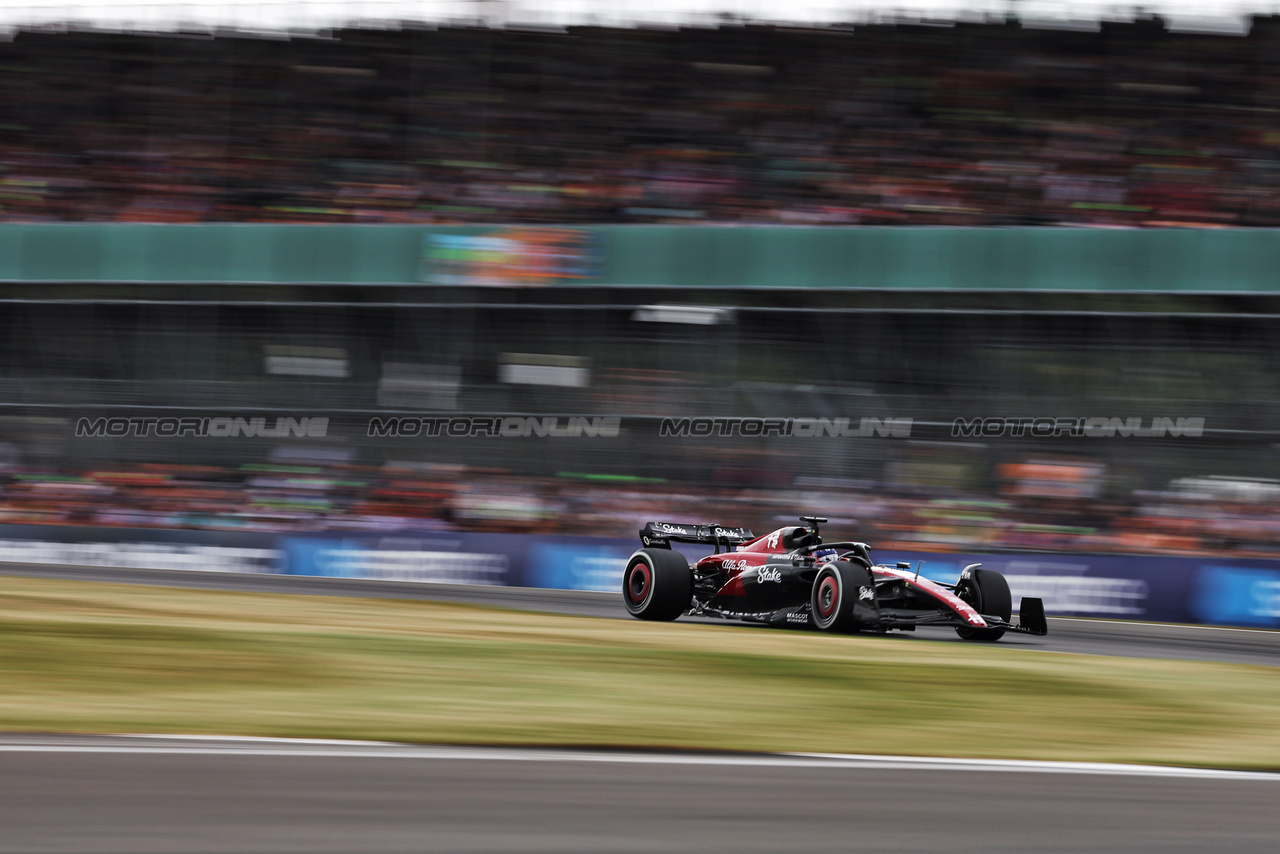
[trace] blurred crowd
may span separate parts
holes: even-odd
[[[1002,487],[992,495],[930,493],[917,489],[797,484],[793,489],[711,488],[619,478],[612,482],[523,476],[436,465],[402,468],[337,465],[246,464],[236,468],[150,464],[119,470],[68,472],[12,470],[0,481],[0,523],[198,529],[277,533],[352,530],[366,532],[450,530],[568,534],[633,538],[647,520],[747,525],[759,534],[793,523],[801,512],[829,516],[828,535],[867,541],[875,548],[926,551],[973,551],[1008,550],[1258,557],[1280,557],[1280,483],[1212,478],[1175,482],[1158,492],[1135,491],[1122,499],[1036,495]]]
[[[0,220],[15,221],[530,223],[733,223],[1180,226],[1280,225],[1280,26],[1260,17],[1247,37],[1168,33],[1157,19],[1102,26],[1098,33],[1037,30],[1016,25],[870,26],[847,30],[728,26],[717,29],[518,31],[463,28],[340,31],[327,38],[175,37],[22,31],[0,49]]]

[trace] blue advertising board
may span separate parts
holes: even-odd
[[[1215,564],[1200,567],[1191,598],[1193,619],[1197,622],[1269,628],[1280,628],[1280,569],[1264,569]]]

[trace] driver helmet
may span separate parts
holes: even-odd
[[[834,548],[827,548],[814,551],[812,554],[816,561],[821,561],[835,559],[838,555],[838,550]]]

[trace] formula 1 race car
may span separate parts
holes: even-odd
[[[1012,595],[1003,575],[975,564],[966,567],[955,584],[944,584],[921,576],[906,563],[889,566],[873,564],[867,544],[856,542],[823,543],[819,534],[820,517],[804,516],[805,527],[789,526],[757,538],[747,528],[650,522],[639,532],[643,547],[629,558],[623,576],[623,599],[629,614],[644,620],[673,620],[682,615],[718,617],[777,625],[811,626],[826,632],[913,630],[918,626],[953,626],[961,638],[992,642],[1010,631],[1042,636],[1048,634],[1042,599],[1022,597],[1019,624],[1012,624]],[[671,542],[714,544],[715,552],[690,565],[683,555],[671,549]]]

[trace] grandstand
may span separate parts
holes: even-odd
[[[1159,19],[1102,24],[1097,32],[1031,29],[1012,23],[933,26],[886,24],[840,30],[744,25],[668,30],[583,27],[544,32],[466,27],[341,30],[322,38],[268,39],[231,34],[205,38],[24,30],[0,47],[0,121],[8,130],[0,147],[0,220],[11,221],[804,224],[1164,226],[1273,226],[1280,223],[1280,142],[1270,120],[1280,96],[1276,22],[1257,17],[1246,37],[1170,32]]]

